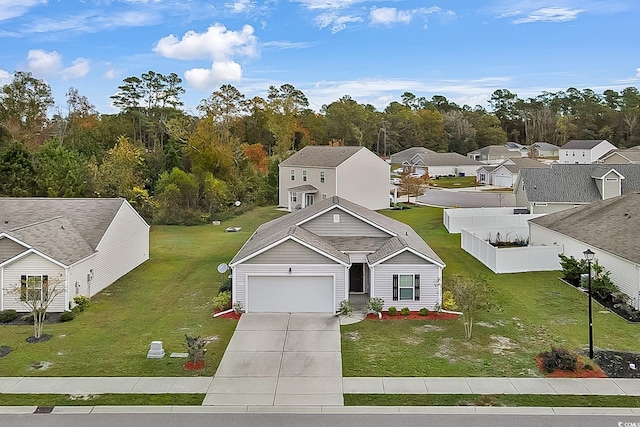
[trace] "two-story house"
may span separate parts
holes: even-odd
[[[594,163],[603,156],[616,148],[615,146],[606,140],[571,140],[561,147],[559,151],[559,163],[568,164],[590,164]]]
[[[390,203],[390,165],[363,146],[306,146],[279,164],[279,206],[294,211],[312,205],[317,201],[326,199],[333,196],[344,198],[372,210],[388,208]]]

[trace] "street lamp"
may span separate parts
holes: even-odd
[[[593,346],[593,332],[592,309],[592,296],[591,285],[592,281],[591,274],[591,264],[594,257],[595,253],[589,249],[583,252],[584,256],[587,261],[588,265],[588,299],[589,297],[588,305],[589,327],[589,358],[593,360],[594,355]]]

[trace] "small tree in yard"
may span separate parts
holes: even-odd
[[[449,287],[454,297],[459,310],[463,312],[463,320],[465,328],[465,338],[470,339],[472,335],[474,316],[477,311],[490,307],[490,289],[486,281],[482,278],[478,277],[473,279],[469,279],[456,275],[451,278]]]
[[[22,275],[20,285],[16,285],[8,291],[16,296],[18,301],[27,307],[33,318],[34,326],[34,338],[37,340],[41,338],[46,315],[49,307],[56,297],[64,291],[64,281],[61,276],[58,278],[53,278],[47,275],[40,275],[30,276]]]
[[[411,196],[421,196],[423,189],[423,187],[426,183],[426,179],[423,177],[413,177],[404,173],[401,178],[400,191],[406,193],[407,197],[407,202],[409,202]]]

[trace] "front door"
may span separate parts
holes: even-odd
[[[312,194],[306,194],[306,199],[305,206],[309,206],[313,205],[314,201],[314,195]]]
[[[350,267],[349,274],[350,285],[349,289],[350,293],[364,293],[364,263],[355,263]]]

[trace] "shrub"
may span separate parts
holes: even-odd
[[[235,314],[239,314],[243,312],[243,306],[241,302],[239,301],[235,301],[237,302],[234,302],[232,307]]]
[[[353,311],[353,307],[351,302],[347,300],[344,300],[340,302],[340,304],[339,311],[340,315],[347,316],[351,316],[351,315]]]
[[[90,303],[90,298],[86,296],[82,295],[78,295],[73,298],[73,301],[75,305],[74,308],[77,312],[83,312]]]
[[[0,323],[7,323],[12,321],[16,319],[18,316],[17,312],[14,310],[3,310],[1,311],[0,312]]]
[[[578,369],[578,358],[576,354],[563,348],[551,346],[551,351],[544,352],[539,355],[541,359],[544,372],[551,373],[557,370],[571,371],[574,372]]]
[[[421,308],[419,311],[419,315],[422,316],[428,316],[429,312],[430,311],[426,308]]]
[[[400,311],[403,316],[408,316],[410,313],[410,309],[407,307],[403,307]]]
[[[619,288],[614,284],[610,277],[610,271],[607,270],[596,261],[592,265],[594,276],[592,279],[592,292],[594,296],[602,300],[606,300],[614,294],[619,292]]]
[[[367,302],[366,308],[367,307],[368,312],[376,314],[380,313],[383,309],[384,301],[382,298],[370,298]]]
[[[75,317],[75,313],[72,311],[67,311],[63,312],[59,315],[58,320],[61,322],[67,322],[73,320]]]
[[[204,356],[206,352],[205,345],[205,341],[199,337],[195,337],[189,336],[185,334],[186,344],[189,360],[193,362],[198,362],[204,360]]]
[[[579,286],[581,274],[584,274],[588,272],[588,266],[587,261],[583,259],[579,260],[576,259],[572,256],[568,257],[563,254],[559,254],[560,262],[562,269],[563,274],[563,278],[574,286]]]
[[[392,306],[388,308],[388,314],[391,316],[395,316],[397,313],[397,308],[394,306]]]
[[[232,290],[232,285],[231,280],[224,280],[219,289],[219,292],[227,292],[225,291],[231,292]]]
[[[447,290],[443,292],[442,299],[442,303],[441,308],[447,310],[456,310],[458,307],[456,303],[452,292]]]
[[[231,292],[227,291],[223,291],[225,292],[221,292],[214,298],[213,303],[215,309],[219,310],[223,310],[229,307],[229,306],[231,299]]]

